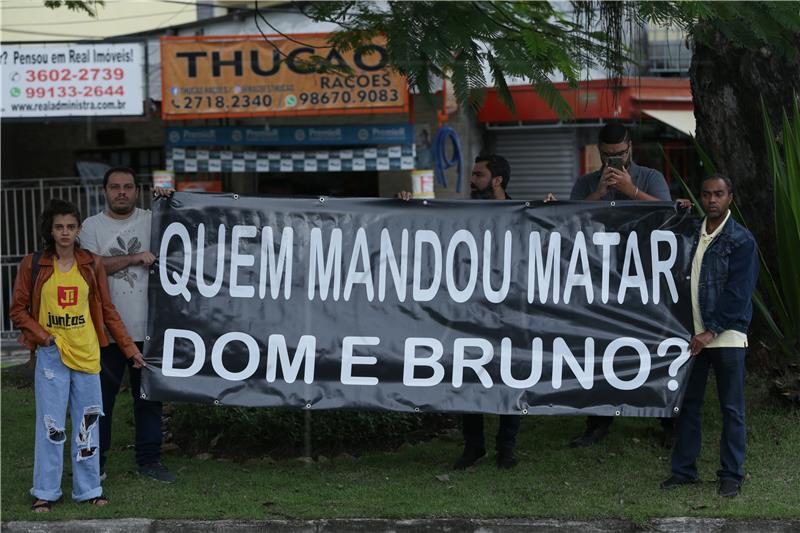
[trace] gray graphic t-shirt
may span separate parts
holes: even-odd
[[[88,218],[84,221],[79,237],[82,246],[92,252],[102,256],[132,255],[144,251],[150,251],[151,211],[137,208],[128,219],[118,220],[110,217],[103,212]],[[139,342],[144,340],[147,320],[148,268],[141,266],[131,266],[107,276],[112,300],[133,340]]]

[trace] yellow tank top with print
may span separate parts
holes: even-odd
[[[63,362],[67,367],[80,372],[95,374],[100,372],[100,347],[90,313],[88,285],[78,270],[76,260],[68,272],[61,272],[54,257],[54,273],[45,283],[42,290],[38,320],[41,326],[54,337]]]

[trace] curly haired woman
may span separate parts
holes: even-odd
[[[103,327],[107,327],[127,357],[132,358],[137,369],[145,365],[142,355],[128,334],[109,296],[105,268],[98,257],[80,248],[78,237],[81,227],[81,216],[75,204],[56,199],[42,212],[40,230],[44,246],[42,251],[23,258],[16,277],[10,313],[13,323],[22,331],[18,342],[37,352],[35,375],[36,429],[33,486],[30,492],[35,499],[32,506],[33,512],[49,512],[53,503],[60,500],[64,445],[67,441],[65,426],[67,405],[71,408],[72,432],[71,447],[73,500],[99,506],[108,504],[101,487],[98,450],[99,435],[98,420],[103,415],[100,379],[100,347],[109,343]]]

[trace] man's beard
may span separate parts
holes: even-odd
[[[473,188],[471,189],[470,198],[473,199],[495,199],[495,195],[491,185],[490,185],[482,189]]]
[[[114,204],[110,204],[109,207],[112,212],[118,215],[127,215],[133,212],[135,207],[135,203],[131,203],[130,205],[122,206],[114,206]]]

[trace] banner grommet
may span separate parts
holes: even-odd
[[[621,411],[619,410],[618,409],[615,413],[616,416],[620,416],[621,415]]]
[[[213,405],[218,405],[216,406],[220,405],[220,401],[217,399],[215,399],[213,403],[215,404]]]
[[[528,410],[527,409],[523,409],[522,412],[523,415],[527,415],[528,414]]]
[[[233,198],[234,200],[238,200],[239,199],[239,195],[237,194],[233,194]]]
[[[526,201],[525,203],[525,207],[530,207],[530,202]]]
[[[147,398],[146,394],[141,392],[140,397],[142,400],[146,400]]]
[[[305,406],[306,409],[311,409],[312,405],[311,403],[306,403]]]
[[[414,410],[415,413],[419,413],[420,411],[421,410],[417,407],[415,407]]]

